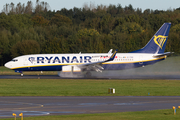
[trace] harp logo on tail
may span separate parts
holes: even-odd
[[[155,34],[154,38],[154,42],[162,49],[164,44],[167,39],[168,36],[164,36],[160,35],[156,36]]]

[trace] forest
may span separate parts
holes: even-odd
[[[109,51],[109,49],[118,49],[118,53],[130,52],[144,47],[151,38],[160,27],[163,23],[168,22],[172,23],[165,51],[175,52],[173,53],[176,55],[180,54],[180,8],[164,10],[155,10],[147,9],[143,11],[141,8],[134,8],[131,4],[123,8],[120,3],[117,5],[112,5],[106,6],[104,5],[84,4],[82,8],[76,8],[68,9],[64,8],[60,10],[55,11],[51,11],[48,3],[47,2],[36,0],[34,6],[31,0],[24,4],[18,3],[16,6],[13,2],[5,4],[0,14],[0,66],[4,65],[4,63],[10,60],[15,57],[22,55],[31,54],[56,53],[80,53],[78,52],[87,53],[105,53]]]

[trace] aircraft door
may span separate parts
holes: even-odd
[[[139,56],[139,64],[143,64],[143,56]]]
[[[24,64],[25,66],[28,65],[28,61],[26,57],[24,60]]]

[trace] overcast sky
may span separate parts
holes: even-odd
[[[101,5],[107,5],[107,6],[111,4],[116,5],[121,4],[122,7],[128,6],[130,3],[133,7],[134,8],[140,8],[144,11],[146,9],[150,9],[157,10],[155,9],[162,10],[175,9],[180,7],[180,0],[40,0],[41,3],[43,1],[48,3],[50,7],[50,10],[56,10],[54,11],[61,10],[63,8],[70,9],[75,7],[80,8],[82,8],[84,4],[85,3],[89,4],[92,3],[96,5],[94,6]],[[10,4],[12,2],[16,5],[20,2],[21,4],[25,3],[25,6],[28,1],[32,1],[33,5],[34,6],[35,6],[36,0],[1,0],[0,5],[0,11],[2,11],[3,7],[6,3]]]

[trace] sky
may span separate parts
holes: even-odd
[[[61,8],[71,9],[75,7],[80,8],[82,8],[85,3],[88,4],[92,3],[96,5],[94,6],[101,5],[111,5],[109,4],[116,5],[121,4],[122,7],[128,6],[130,4],[132,5],[134,9],[139,8],[141,8],[143,12],[146,9],[150,9],[154,10],[158,9],[159,10],[167,10],[172,9],[172,10],[180,7],[180,0],[40,0],[41,3],[43,1],[48,3],[50,7],[50,10],[55,10],[55,11],[63,9]],[[3,7],[6,3],[10,4],[12,2],[16,5],[20,2],[22,5],[24,2],[25,6],[28,1],[32,1],[33,5],[34,6],[35,6],[36,0],[1,0],[0,5],[0,11],[4,10],[3,9]]]

